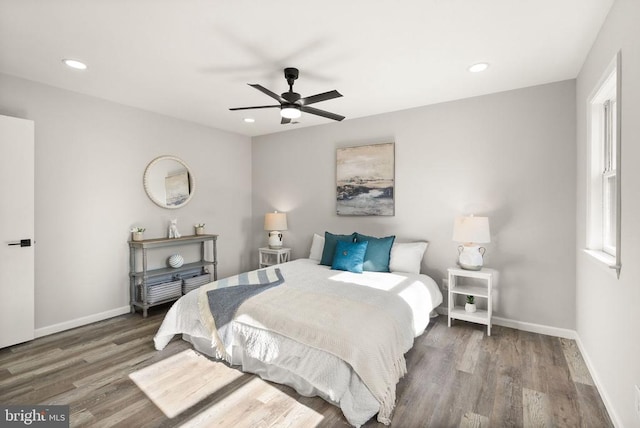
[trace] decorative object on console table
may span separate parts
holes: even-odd
[[[494,276],[495,272],[493,269],[483,268],[479,271],[475,271],[457,268],[448,268],[448,326],[451,327],[452,320],[455,319],[487,325],[487,335],[491,336],[492,316],[492,293]],[[456,297],[461,295],[466,297],[468,303],[470,296],[473,300],[474,306],[478,297],[486,301],[486,309],[477,308],[474,312],[467,311],[466,307],[456,306]],[[463,283],[459,278],[466,278],[469,283]],[[478,281],[486,281],[485,285],[479,285]]]
[[[200,236],[198,235],[203,235],[205,234],[205,230],[204,229],[205,225],[204,223],[201,223],[194,225],[195,233],[195,235]]]
[[[269,248],[273,249],[277,249],[282,248],[283,244],[282,235],[281,231],[287,230],[287,220],[286,213],[280,213],[276,211],[274,213],[266,213],[264,223],[264,230],[269,231],[268,237],[268,242]]]
[[[483,259],[486,249],[477,245],[478,243],[490,243],[489,221],[487,217],[476,217],[472,216],[460,216],[455,219],[453,234],[453,240],[463,244],[458,247],[459,254],[458,265],[464,269],[471,270],[478,270],[482,269],[483,263]]]
[[[172,219],[170,221],[168,233],[168,238],[180,238],[181,236],[178,230],[177,225],[177,219]]]
[[[132,236],[131,234],[131,236],[133,241],[142,241],[144,238],[144,231],[147,229],[139,227],[136,227],[131,229]]]
[[[177,268],[181,267],[184,263],[184,257],[179,254],[175,254],[171,256],[170,256],[168,260],[168,262],[169,266],[173,268]]]
[[[176,238],[168,238],[148,239],[140,241],[129,241],[130,255],[130,304],[132,314],[137,309],[141,309],[144,317],[146,317],[148,309],[153,306],[173,301],[180,297],[182,290],[182,279],[186,274],[190,277],[196,275],[206,275],[207,280],[217,280],[217,235],[201,235]],[[200,259],[194,262],[184,263],[178,268],[168,267],[153,269],[148,269],[148,252],[155,249],[194,245],[200,245]],[[205,250],[208,242],[212,243],[211,260],[205,259]],[[211,265],[213,269],[212,279],[209,274]],[[141,260],[138,259],[141,253]],[[187,287],[187,291],[192,287]]]
[[[276,249],[266,248],[262,247],[264,248],[259,248],[259,268],[263,268],[274,265],[290,261],[290,248],[282,248]]]

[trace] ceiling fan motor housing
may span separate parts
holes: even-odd
[[[295,92],[290,91],[281,94],[282,98],[283,98],[290,103],[294,103],[300,99],[301,98],[300,94]]]
[[[293,85],[293,81],[295,81],[299,76],[299,71],[297,68],[289,67],[284,69],[284,74],[286,79],[289,84],[289,85]]]

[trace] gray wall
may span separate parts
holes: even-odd
[[[490,216],[492,242],[487,245],[486,265],[498,269],[500,276],[495,303],[496,315],[513,320],[569,329],[575,328],[575,81],[572,80],[447,103],[254,138],[252,143],[253,175],[252,179],[254,247],[266,245],[266,233],[262,230],[264,213],[274,210],[288,212],[289,229],[285,234],[285,245],[293,248],[293,257],[307,257],[313,232],[349,233],[355,231],[380,236],[395,234],[399,240],[422,239],[430,242],[421,270],[441,283],[448,267],[455,265],[458,245],[451,240],[454,216],[465,213]],[[392,217],[338,217],[335,213],[335,148],[383,142],[396,142],[396,215]]]
[[[640,420],[634,408],[634,385],[640,385],[640,345],[638,329],[640,325],[640,262],[640,167],[640,83],[638,79],[640,71],[640,4],[637,0],[616,0],[589,54],[577,79],[577,242],[577,281],[576,292],[577,330],[583,350],[612,416],[620,427],[639,427]],[[587,99],[619,49],[622,49],[622,186],[622,268],[619,281],[613,271],[582,251],[586,247],[587,159]]]
[[[251,147],[249,138],[220,131],[40,84],[0,74],[0,114],[35,120],[35,156],[36,328],[52,332],[52,326],[67,327],[116,313],[128,305],[128,247],[129,231],[132,226],[146,226],[146,237],[165,237],[168,219],[176,217],[182,234],[193,234],[193,223],[206,222],[208,233],[219,233],[219,266],[222,277],[249,268],[247,239],[251,213]],[[166,154],[179,156],[192,168],[196,181],[196,194],[185,208],[169,210],[154,205],[143,191],[142,178],[145,167],[153,158]]]

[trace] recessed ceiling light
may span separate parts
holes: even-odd
[[[84,63],[80,61],[72,59],[63,59],[62,62],[69,67],[76,69],[83,70],[87,69],[87,65]]]
[[[249,123],[254,123],[255,121],[255,119],[251,118],[244,118],[244,122]]]
[[[487,63],[476,63],[468,68],[468,71],[475,73],[485,71],[489,66],[489,64]]]

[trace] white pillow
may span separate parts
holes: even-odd
[[[423,257],[428,245],[428,242],[398,243],[394,243],[391,249],[389,267],[391,272],[406,272],[419,274]]]
[[[315,261],[320,262],[322,257],[325,241],[324,237],[314,233],[313,238],[312,244],[310,250],[309,258]]]

